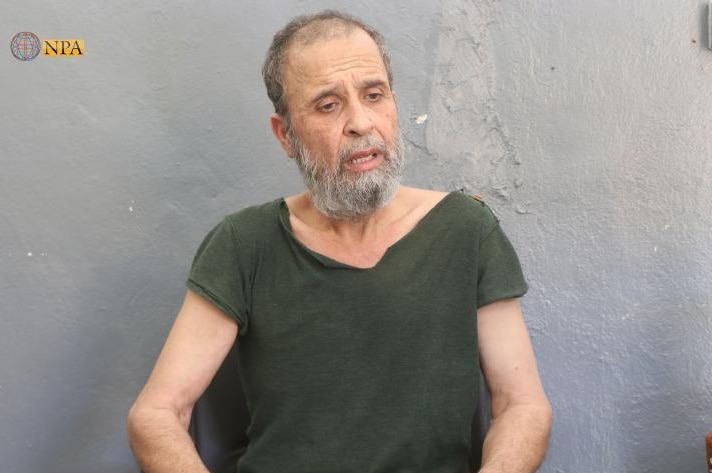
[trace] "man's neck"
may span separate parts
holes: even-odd
[[[388,248],[406,236],[431,209],[447,195],[446,193],[406,187],[400,187],[396,194],[389,204],[364,218],[344,220],[330,218],[317,210],[310,201],[308,193],[292,196],[285,199],[290,212],[290,221],[294,235],[303,244],[311,250],[345,264],[361,268],[372,268],[381,260]]]
[[[289,204],[292,215],[317,232],[326,234],[344,242],[361,242],[378,237],[382,230],[396,220],[400,218],[408,212],[408,206],[407,199],[404,194],[408,192],[401,186],[393,198],[386,206],[368,214],[352,218],[343,219],[333,218],[319,211],[313,204],[309,192],[294,196]]]

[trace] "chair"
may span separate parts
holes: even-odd
[[[206,466],[212,473],[235,473],[235,465],[247,446],[246,428],[249,422],[246,403],[237,372],[237,343],[231,350],[209,386],[194,407],[189,430],[197,450]],[[490,422],[489,397],[482,378],[480,384],[480,400],[472,427],[473,450],[470,460],[471,471],[475,471],[481,463],[481,455],[482,443]]]
[[[207,389],[194,406],[189,427],[189,432],[206,467],[213,473],[234,473],[237,462],[247,446],[248,441],[246,432],[249,421],[249,414],[237,370],[238,362],[237,343],[235,343]]]

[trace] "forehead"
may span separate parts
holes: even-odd
[[[386,77],[387,73],[378,47],[373,39],[363,30],[356,28],[346,34],[319,40],[308,44],[296,44],[290,47],[285,59],[284,80],[288,94],[294,93],[305,87],[327,85],[335,81],[342,80],[344,75],[370,75]]]

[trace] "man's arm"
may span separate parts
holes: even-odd
[[[184,302],[148,381],[129,412],[128,421],[129,443],[145,473],[176,473],[189,472],[193,473],[208,472],[200,459],[187,431],[193,406],[210,382],[235,341],[238,331],[236,322],[205,299],[188,289]]]
[[[478,336],[481,364],[491,398],[493,421],[484,441],[481,473],[533,473],[543,460],[547,448],[552,419],[552,410],[542,387],[531,342],[523,319],[519,303],[515,298],[494,302],[478,309]]]

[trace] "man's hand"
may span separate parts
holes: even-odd
[[[511,299],[496,302],[480,308],[478,312],[478,339],[482,369],[491,396],[493,421],[484,442],[481,473],[532,473],[539,467],[547,449],[552,420],[552,411],[541,384],[531,343],[518,301]]]
[[[141,466],[146,473],[208,472],[200,459],[187,431],[193,406],[210,382],[235,341],[238,331],[236,322],[202,297],[189,290],[186,295],[185,300],[149,379],[130,411],[128,419],[129,442]]]

